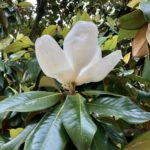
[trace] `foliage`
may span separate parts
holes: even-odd
[[[126,150],[149,149],[150,133],[145,131],[150,130],[150,93],[149,95],[150,88],[149,49],[146,37],[147,22],[150,22],[150,0],[130,0],[130,2],[123,0],[112,0],[108,1],[104,0],[98,1],[87,0],[81,1],[72,0],[64,1],[47,0],[42,17],[37,23],[38,14],[40,9],[36,8],[29,3],[22,1],[15,3],[10,0],[0,0],[0,95],[0,150],[18,150],[22,149],[27,150],[47,150],[51,148],[53,150],[67,150],[72,149],[85,150],[89,149],[94,150],[115,150],[124,149]],[[99,27],[99,45],[101,48],[104,56],[113,51],[119,49],[122,51],[124,58],[117,66],[103,81],[95,83],[91,83],[76,87],[76,94],[72,95],[61,86],[58,82],[51,78],[46,77],[42,72],[35,57],[34,47],[35,39],[44,34],[48,34],[54,37],[62,47],[65,37],[71,28],[78,20],[92,21]],[[32,35],[33,30],[36,29]]]

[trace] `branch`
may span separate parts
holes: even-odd
[[[36,34],[37,29],[39,25],[39,23],[43,16],[45,12],[45,7],[47,3],[47,0],[37,0],[37,9],[36,7],[37,14],[32,28],[29,35],[30,39],[34,40],[32,39],[34,39],[34,35]]]

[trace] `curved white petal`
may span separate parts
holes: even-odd
[[[62,73],[64,77],[65,76],[65,72],[72,72],[71,64],[70,66],[69,63],[64,53],[61,48],[57,43],[52,37],[48,35],[45,35],[40,38],[37,39],[35,45],[35,50],[37,58],[38,61],[41,68],[46,75],[53,78],[61,78],[56,76],[61,76]],[[68,78],[73,78],[69,76]],[[66,82],[62,80],[61,82]],[[68,76],[67,74],[66,76]]]
[[[146,34],[146,37],[149,44],[150,46],[150,24],[149,22]]]
[[[88,67],[92,66],[98,62],[98,60],[99,62],[101,58],[102,60],[102,55],[101,57],[102,53],[101,55],[101,50],[99,46],[97,48],[97,53],[96,51],[95,55],[91,61],[85,68],[86,68],[88,65]],[[81,68],[81,73],[82,71],[84,68],[82,70]]]
[[[79,73],[81,69],[87,65],[88,65],[95,55],[97,51],[98,43],[98,30],[95,24],[91,22],[84,21],[80,21],[76,23],[66,37],[64,41],[64,50],[65,54],[72,65],[72,66],[77,73]]]
[[[116,50],[118,51],[113,52],[107,56],[101,59],[96,63],[92,65],[90,65],[83,69],[79,75],[76,80],[76,85],[80,85],[85,83],[96,82],[103,80],[108,74],[117,64],[120,60],[121,58],[122,60],[122,54],[120,50]]]

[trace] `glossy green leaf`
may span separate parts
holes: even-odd
[[[53,113],[47,113],[38,124],[34,130],[32,131],[30,135],[27,139],[25,143],[25,147],[24,150],[60,150],[64,150],[64,148],[66,144],[67,140],[66,133],[62,125],[61,117],[60,117],[64,107],[64,105],[61,105],[63,106],[59,106]]]
[[[97,90],[85,90],[87,91],[83,91],[82,94],[84,94],[86,96],[94,96],[107,95],[118,96],[120,96],[114,93],[108,92]]]
[[[99,126],[94,137],[93,142],[92,140],[91,150],[108,150],[108,145],[107,141],[108,137],[104,130],[101,126]]]
[[[129,13],[125,15],[120,17],[119,20],[120,24],[120,28],[131,30],[138,29],[145,23],[145,20],[143,14],[141,10],[136,10],[134,11]]]
[[[81,95],[77,94],[75,95],[69,95],[66,100],[65,103],[64,110],[62,114],[62,116],[63,124],[65,128],[71,139],[75,145],[78,149],[79,150],[88,150],[92,142],[92,140],[97,129],[96,125],[94,123],[89,115],[86,110],[85,104],[85,100]]]
[[[141,2],[139,5],[139,8],[143,11],[145,18],[149,23],[150,21],[150,1],[143,1],[145,2]]]
[[[107,120],[105,121],[100,120],[101,125],[104,129],[105,131],[112,141],[116,141],[114,142],[119,143],[123,145],[126,145],[127,143],[125,136],[123,132],[118,125],[114,122],[109,122],[111,121],[108,122]]]
[[[139,90],[135,91],[137,92],[137,99],[141,101],[150,101],[150,92],[140,91],[142,90]]]
[[[87,104],[90,113],[96,113],[100,115],[101,116],[107,116],[111,117],[115,116],[116,119],[118,119],[120,118],[126,121],[134,124],[138,123],[142,123],[147,121],[150,120],[150,113],[144,111],[133,103],[129,98],[121,96],[107,96],[104,95],[100,96],[91,102]]]
[[[30,124],[32,125],[29,125],[15,138],[7,143],[6,143],[1,146],[1,150],[19,150],[20,146],[25,142],[25,140],[30,133],[33,129],[35,126],[35,124]]]
[[[125,149],[126,150],[149,150],[150,148],[150,131],[148,132],[147,132],[142,135],[138,137],[134,140],[128,145],[127,146]]]
[[[31,91],[33,92],[29,92],[21,94],[14,96],[11,97],[4,100],[0,102],[0,112],[10,111],[25,112],[36,111],[48,108],[54,105],[59,101],[60,101],[61,95],[60,93],[47,92],[39,91]]]
[[[38,77],[41,70],[38,62],[36,58],[32,58],[34,59],[29,60],[27,66],[28,68],[24,75],[24,77],[22,83],[28,82],[33,83],[35,83]]]
[[[103,127],[98,125],[98,128],[93,140],[92,143],[90,150],[119,150],[121,149],[117,147],[114,143],[115,142],[113,142],[109,139],[108,134],[103,128]]]

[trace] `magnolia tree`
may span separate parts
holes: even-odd
[[[1,35],[0,48],[1,52],[0,69],[0,134],[0,150],[67,150],[139,150],[149,150],[150,130],[150,96],[149,92],[150,88],[150,59],[149,55],[150,33],[150,0],[134,0],[124,3],[124,1],[107,1],[88,3],[84,1],[78,6],[75,1],[70,1],[67,5],[63,5],[63,1],[53,2],[38,0],[36,11],[30,2],[23,2],[3,1],[0,7],[1,29]],[[56,11],[55,9],[59,10],[57,20],[55,14],[51,17],[51,13]],[[9,18],[14,17],[14,22]],[[70,9],[71,5],[75,9]],[[44,8],[47,12],[43,12]],[[22,24],[17,22],[19,20]]]

